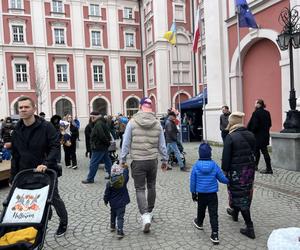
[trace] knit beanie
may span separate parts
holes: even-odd
[[[118,189],[123,187],[124,183],[123,168],[118,165],[119,164],[114,164],[111,169],[111,172],[110,185],[115,188]]]
[[[207,143],[201,143],[199,147],[198,153],[199,155],[199,159],[202,160],[211,160],[211,152],[212,150],[209,144]]]
[[[242,112],[236,111],[238,112],[234,112],[230,115],[228,120],[229,122],[228,126],[230,127],[237,124],[243,124],[243,117],[246,115]]]

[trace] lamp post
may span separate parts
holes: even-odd
[[[289,49],[290,69],[290,88],[289,101],[290,109],[287,113],[286,119],[283,125],[284,129],[280,133],[300,133],[300,112],[296,108],[296,92],[294,86],[294,76],[293,53],[293,48],[295,49],[300,48],[300,24],[299,19],[300,21],[299,13],[296,9],[297,6],[294,6],[292,9],[288,8],[284,8],[281,12],[278,19],[279,23],[284,27],[280,35],[278,35],[277,43],[281,50],[285,50]]]

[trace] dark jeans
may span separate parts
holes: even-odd
[[[197,218],[197,222],[199,225],[203,224],[204,219],[205,217],[206,207],[208,207],[209,217],[210,217],[210,221],[212,232],[218,232],[218,198],[217,193],[198,193],[198,203]]]
[[[72,143],[72,145],[68,147],[64,145],[63,148],[64,148],[65,156],[65,165],[67,166],[71,166],[71,160],[72,162],[72,166],[77,166],[76,148],[76,143]]]
[[[124,219],[125,211],[125,205],[124,207],[116,208],[111,208],[111,225],[115,225],[116,223],[116,218],[117,220],[117,229],[119,230],[123,230]]]
[[[264,157],[264,158],[266,165],[266,169],[268,170],[272,170],[271,165],[271,161],[268,151],[267,146],[265,147],[261,147],[263,148],[256,147],[255,155],[256,161],[256,166],[258,166],[260,158],[260,151],[261,151]]]
[[[110,174],[111,170],[112,163],[110,158],[109,155],[108,150],[103,150],[105,151],[92,151],[92,153],[89,168],[89,172],[87,178],[88,181],[94,181],[94,179],[98,169],[98,167],[102,160],[103,160],[104,164],[105,164],[105,168],[108,174]]]
[[[241,212],[242,215],[244,220],[247,227],[253,227],[253,223],[251,219],[251,216],[250,209],[244,209],[242,210],[238,208],[234,207],[232,207],[233,211],[233,212],[237,217],[239,212]]]
[[[59,194],[58,187],[58,182],[57,184],[54,188],[54,191],[52,203],[54,208],[55,208],[56,212],[60,219],[60,224],[65,225],[69,224],[68,223],[68,214],[64,203]]]
[[[120,144],[120,149],[122,149],[123,137],[124,132],[119,132]]]
[[[156,186],[157,166],[158,162],[156,158],[155,160],[150,160],[138,161],[134,160],[131,164],[132,172],[132,176],[134,180],[134,184],[136,191],[136,196],[139,210],[141,214],[147,213],[147,212],[151,213],[153,209],[155,204],[156,194]],[[145,192],[146,188],[145,186],[147,182],[147,199]]]

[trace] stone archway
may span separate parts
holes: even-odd
[[[179,93],[181,94],[177,94],[175,98],[175,102],[174,103],[176,108],[178,108],[179,101],[181,103],[184,101],[188,100],[190,97],[185,93]],[[179,97],[180,95],[180,99]]]
[[[134,114],[138,112],[139,108],[139,100],[137,98],[133,97],[129,98],[126,102],[126,114],[128,117],[132,117]]]
[[[68,114],[72,114],[72,110],[73,110],[71,101],[67,100],[69,99],[63,98],[59,100],[58,100],[55,105],[55,113],[60,116],[63,117]]]
[[[279,63],[280,59],[280,53],[274,43],[268,39],[261,39],[252,45],[248,50],[244,58],[242,71],[243,73],[243,107],[245,114],[245,122],[248,122],[254,109],[254,104],[256,99],[263,99],[267,105],[267,109],[270,111],[272,120],[272,131],[280,131],[282,128],[282,106],[281,99],[282,101],[281,84],[281,71]]]
[[[102,115],[107,115],[108,111],[108,106],[107,101],[102,98],[98,98],[94,100],[92,106],[93,111],[97,111],[98,112]]]

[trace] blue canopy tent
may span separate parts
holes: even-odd
[[[205,98],[205,103],[207,103],[207,89],[205,88],[203,92],[202,92],[196,96],[189,99],[185,101],[180,103],[180,108],[183,109],[193,109],[202,108],[203,104],[203,98],[204,100]],[[204,94],[204,98],[203,97]]]

